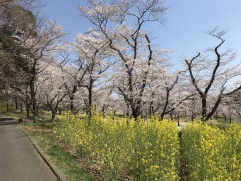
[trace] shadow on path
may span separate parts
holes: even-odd
[[[18,122],[14,121],[12,118],[8,117],[0,117],[0,126],[4,126],[9,125],[18,124]]]

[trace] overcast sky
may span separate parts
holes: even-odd
[[[239,56],[237,61],[241,61],[241,0],[167,0],[165,4],[166,6],[170,7],[166,12],[167,21],[165,26],[155,25],[149,27],[153,35],[156,39],[155,41],[161,44],[163,49],[175,49],[178,51],[173,54],[172,62],[176,64],[180,64],[184,55],[190,58],[195,55],[196,51],[202,51],[206,48],[216,45],[218,41],[204,34],[201,30],[213,29],[216,25],[222,29],[229,30],[224,37],[225,41],[223,48],[232,48],[238,52]],[[50,19],[56,21],[64,27],[65,31],[69,32],[69,41],[72,41],[77,33],[84,33],[91,26],[85,18],[80,17],[75,5],[85,5],[85,0],[42,0],[45,5],[44,10]]]

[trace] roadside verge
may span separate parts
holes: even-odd
[[[26,135],[32,143],[40,155],[46,163],[50,168],[55,175],[57,176],[60,181],[68,181],[68,180],[64,174],[59,170],[51,160],[44,152],[37,144],[33,138],[27,134],[27,132],[22,128],[20,127],[22,126],[19,126],[20,128]]]

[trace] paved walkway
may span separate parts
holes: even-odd
[[[0,116],[0,181],[56,181],[57,179],[55,175],[53,174],[51,170],[44,161],[23,131],[20,129],[16,122],[5,116]]]

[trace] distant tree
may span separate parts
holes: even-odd
[[[149,100],[151,100],[150,105],[150,114],[153,114],[157,112],[157,111],[160,112],[160,119],[161,121],[164,117],[164,116],[171,113],[176,109],[185,101],[191,97],[192,97],[196,94],[191,93],[187,86],[184,86],[184,84],[182,80],[182,74],[185,72],[177,71],[179,72],[170,73],[165,75],[162,79],[157,79],[150,84],[154,84],[151,93]]]
[[[104,74],[114,63],[109,56],[109,52],[107,48],[106,47],[106,43],[100,39],[99,38],[94,31],[90,31],[84,35],[82,34],[78,34],[75,43],[74,42],[75,47],[75,51],[78,57],[78,61],[76,63],[85,74],[82,83],[78,85],[87,89],[87,99],[85,102],[89,118],[92,116],[93,100],[94,89],[98,89],[98,85],[100,87],[104,86],[101,84],[107,80]]]
[[[235,58],[238,56],[229,49],[222,53],[220,53],[220,48],[225,41],[222,37],[227,31],[220,31],[216,28],[210,31],[204,31],[209,35],[220,40],[219,44],[213,48],[208,49],[207,52],[212,52],[216,55],[214,59],[203,56],[199,52],[191,59],[184,59],[188,70],[190,80],[201,100],[201,112],[202,120],[206,121],[210,119],[216,111],[223,98],[226,96],[231,95],[241,89],[241,84],[237,88],[231,89],[233,90],[228,89],[227,85],[231,79],[240,75],[241,73],[240,68],[240,64],[234,64]],[[215,95],[216,99],[213,104],[213,105],[208,112],[208,107],[207,100],[211,95]]]
[[[233,118],[234,121],[234,117],[236,119],[238,118],[240,122],[241,114],[241,91],[238,91],[233,94],[234,95],[227,96],[225,97],[221,106],[221,110],[226,121],[228,118],[230,123],[231,123]]]
[[[64,99],[67,94],[67,93],[64,87],[64,84],[61,73],[62,73],[60,69],[57,65],[54,64],[50,65],[42,72],[40,77],[38,79],[37,84],[39,84],[37,92],[39,96],[40,95],[42,94],[41,98],[42,102],[46,104],[52,113],[51,120],[53,122],[56,116],[59,106]]]
[[[77,65],[73,63],[66,63],[68,62],[63,63],[61,62],[59,66],[61,67],[62,73],[62,77],[64,84],[65,89],[67,93],[68,101],[69,102],[65,104],[68,105],[70,111],[75,114],[82,108],[83,108],[83,102],[80,97],[80,91],[82,95],[83,93],[80,85],[83,83],[86,72],[87,71],[83,71],[82,67],[83,66],[79,64]]]
[[[233,97],[234,107],[234,115],[240,119],[241,119],[241,91],[237,92],[236,92]]]
[[[183,113],[184,111],[187,116],[190,116],[192,122],[198,115],[199,117],[200,111],[200,105],[199,96],[195,94],[195,95],[190,97],[186,100],[185,101],[182,105],[181,107],[183,108],[181,108]]]
[[[190,98],[191,98],[196,94],[190,94],[189,92],[185,92],[183,89],[183,92],[176,92],[172,91],[176,83],[174,81],[173,84],[167,85],[166,84],[165,91],[166,91],[165,98],[165,102],[163,107],[161,113],[160,119],[163,119],[165,115],[170,113],[174,111],[182,104],[187,100]],[[178,112],[180,112],[181,109],[180,108]],[[176,81],[178,79],[177,77]]]

